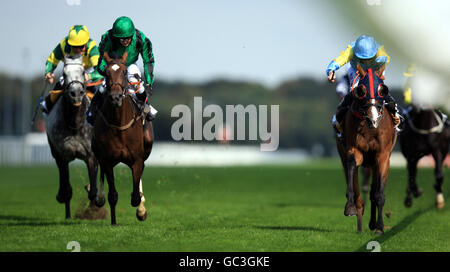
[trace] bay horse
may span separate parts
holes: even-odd
[[[66,219],[71,218],[70,207],[70,203],[72,196],[72,189],[69,178],[69,163],[76,159],[82,160],[86,163],[90,182],[90,186],[94,186],[96,182],[98,166],[98,162],[91,148],[92,129],[85,122],[85,112],[89,104],[89,100],[86,96],[85,72],[81,54],[74,56],[66,56],[64,62],[63,77],[64,81],[63,88],[63,93],[46,119],[46,131],[51,153],[55,160],[59,171],[59,189],[56,198],[59,203],[65,203],[65,215]],[[95,192],[91,191],[88,195],[89,199],[93,201],[95,197]]]
[[[417,197],[422,196],[423,190],[418,187],[416,179],[417,169],[417,164],[420,159],[425,156],[431,154],[435,162],[435,180],[434,188],[436,192],[436,207],[441,210],[444,206],[444,197],[442,192],[443,174],[443,162],[448,152],[450,137],[450,127],[448,121],[444,120],[442,115],[437,110],[430,108],[422,108],[412,105],[406,113],[405,127],[399,135],[399,139],[402,152],[407,161],[408,177],[406,196],[404,203],[406,207],[412,207],[412,196]]]
[[[354,97],[352,104],[343,121],[343,138],[336,137],[337,148],[344,168],[347,186],[346,196],[347,200],[344,211],[344,216],[357,216],[357,231],[362,232],[362,216],[364,212],[364,203],[360,195],[358,179],[358,166],[371,168],[372,182],[370,191],[371,213],[369,225],[370,230],[376,230],[377,234],[384,234],[383,211],[385,200],[385,190],[390,164],[390,156],[396,141],[397,136],[392,118],[384,103],[384,98],[390,91],[378,74],[371,69],[365,71],[359,66],[358,71],[360,78],[357,87],[352,90]]]
[[[143,173],[145,160],[149,157],[153,143],[153,130],[151,121],[144,125],[145,117],[134,99],[128,91],[127,66],[126,65],[127,53],[125,52],[121,58],[112,58],[105,52],[104,57],[107,63],[106,71],[106,79],[105,98],[100,107],[94,121],[94,131],[92,141],[93,150],[99,162],[101,174],[101,187],[103,184],[103,178],[105,174],[109,188],[108,197],[108,201],[110,206],[111,220],[111,225],[116,225],[116,218],[115,209],[118,199],[118,193],[115,187],[115,180],[113,168],[119,163],[123,163],[131,168],[133,183],[133,190],[131,196],[131,206],[137,207],[136,216],[141,222],[147,218],[147,211],[144,205],[145,199],[142,188],[142,182],[141,178]]]

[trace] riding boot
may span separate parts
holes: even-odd
[[[51,102],[50,95],[47,95],[41,103],[40,102],[42,112],[46,115],[48,115],[53,107],[53,103]]]
[[[99,91],[97,91],[94,95],[91,102],[88,110],[86,113],[86,120],[89,125],[93,126],[97,113],[98,110],[103,100],[103,93]]]
[[[342,126],[342,122],[346,113],[351,105],[352,101],[353,101],[353,97],[351,93],[348,93],[343,99],[339,105],[338,104],[337,110],[332,122],[333,127],[335,130],[338,136],[342,134],[343,131]]]
[[[395,127],[398,132],[402,130],[403,122],[404,118],[399,112],[397,106],[397,104],[394,99],[390,94],[387,94],[385,100],[386,107],[390,113],[393,120],[395,124]]]
[[[141,93],[137,93],[136,96],[143,106],[142,110],[145,116],[146,120],[146,121],[150,122],[150,121],[154,120],[155,116],[153,114],[151,110],[150,102],[150,98],[147,93],[146,91],[145,91]]]

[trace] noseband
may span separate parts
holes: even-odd
[[[356,109],[352,108],[351,110],[353,115],[359,119],[364,120],[367,118],[369,118],[367,114],[367,110],[371,107],[374,106],[377,110],[380,116],[379,118],[381,118],[383,115],[385,105],[384,103],[380,104],[370,102],[363,105],[358,106]]]

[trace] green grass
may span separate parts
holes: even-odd
[[[64,219],[64,205],[57,203],[55,198],[58,187],[58,172],[56,167],[46,167],[0,168],[0,251],[67,251],[66,246],[69,241],[79,241],[82,251],[365,251],[368,241],[380,241],[382,251],[450,251],[450,214],[448,206],[439,212],[434,208],[433,169],[420,169],[418,174],[419,184],[425,191],[423,197],[414,200],[413,208],[405,208],[403,204],[406,186],[406,169],[391,169],[386,191],[385,211],[391,212],[390,218],[385,217],[385,224],[388,228],[383,236],[377,236],[367,228],[371,209],[367,205],[363,221],[363,233],[356,233],[356,217],[345,217],[343,213],[345,202],[345,183],[342,169],[337,161],[318,161],[305,166],[269,166],[208,168],[158,167],[146,167],[143,179],[144,189],[149,216],[145,222],[139,222],[135,216],[135,208],[130,206],[131,174],[128,168],[120,167],[115,169],[119,199],[117,210],[117,226],[110,226],[110,219],[98,220]],[[85,166],[75,165],[70,167],[73,191],[72,214],[88,199],[83,187],[88,181]],[[448,168],[444,185],[445,196],[449,195]]]

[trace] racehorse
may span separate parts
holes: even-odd
[[[362,230],[362,216],[364,212],[364,204],[360,195],[358,179],[358,167],[362,166],[370,168],[372,173],[372,182],[370,191],[371,211],[371,216],[369,224],[369,228],[376,231],[377,234],[383,234],[384,230],[383,215],[382,211],[385,203],[385,196],[384,192],[390,166],[390,156],[396,141],[396,134],[392,118],[384,103],[384,97],[389,93],[389,89],[383,82],[378,73],[369,68],[366,72],[360,67],[358,67],[358,72],[360,76],[358,86],[352,90],[354,97],[352,104],[343,121],[343,138],[336,137],[337,148],[341,158],[345,173],[347,185],[347,202],[345,206],[344,215],[349,216],[357,215],[357,228],[360,233]]]
[[[144,124],[145,117],[134,99],[128,91],[127,68],[126,63],[127,55],[126,51],[121,58],[112,58],[106,53],[103,55],[107,63],[106,74],[106,96],[98,112],[94,121],[94,133],[92,141],[93,150],[100,164],[101,175],[101,186],[103,183],[103,178],[105,174],[109,186],[108,201],[110,205],[111,219],[111,224],[116,225],[115,207],[118,200],[118,194],[116,190],[113,169],[120,161],[132,169],[133,189],[131,196],[131,206],[137,207],[136,216],[141,222],[147,218],[147,212],[144,206],[145,199],[142,188],[142,181],[141,179],[144,168],[144,162],[150,155],[153,143],[153,131],[151,122]]]
[[[416,180],[417,166],[419,159],[426,155],[432,154],[435,162],[435,170],[434,172],[436,181],[434,187],[436,191],[436,207],[441,210],[444,206],[444,197],[442,192],[443,174],[442,168],[444,160],[448,152],[450,137],[450,127],[448,123],[443,120],[441,114],[435,110],[430,108],[425,109],[412,105],[406,115],[405,127],[399,136],[400,143],[402,152],[407,161],[408,177],[407,194],[404,203],[406,207],[411,207],[412,203],[412,196],[419,197],[424,191],[418,187]]]
[[[63,78],[64,80],[62,97],[58,100],[53,109],[49,114],[46,120],[46,132],[52,155],[55,160],[59,170],[59,190],[56,198],[58,202],[65,203],[65,213],[66,219],[71,218],[70,207],[70,201],[72,197],[72,189],[69,178],[69,163],[75,159],[83,160],[87,165],[90,183],[91,188],[96,184],[96,180],[98,167],[98,163],[91,148],[92,129],[85,122],[85,112],[89,102],[86,96],[85,72],[82,61],[82,55],[75,56],[66,56],[64,61]],[[95,197],[95,191],[90,191],[88,195],[89,199],[93,201]]]

